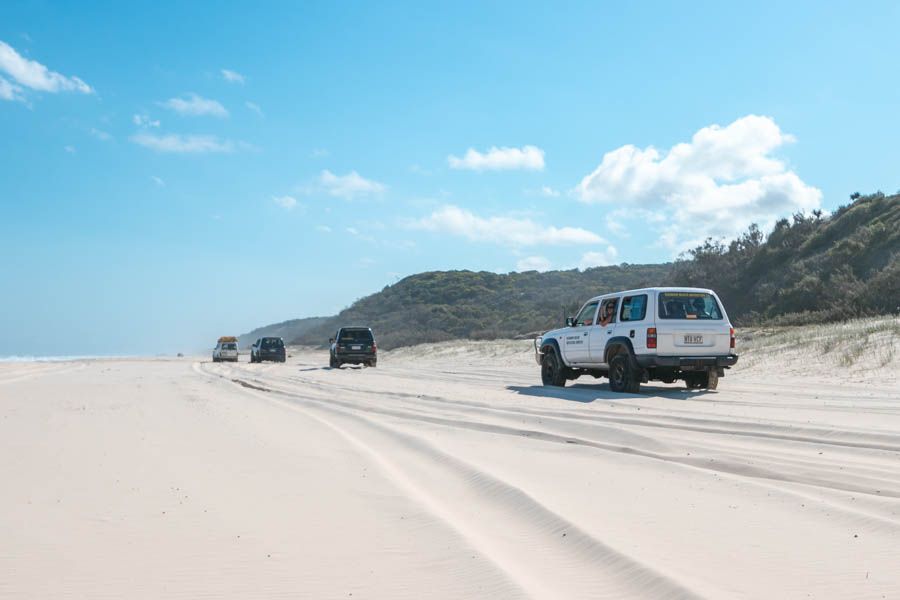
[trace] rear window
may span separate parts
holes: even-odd
[[[235,343],[224,343],[223,345],[222,343],[222,348],[226,350],[236,350],[237,348],[237,344]]]
[[[283,347],[283,340],[276,338],[266,338],[262,340],[262,348],[278,348]]]
[[[370,342],[373,340],[373,336],[370,330],[366,329],[355,329],[342,330],[339,337],[339,341],[346,342]]]
[[[648,297],[645,293],[641,295],[631,296],[623,298],[620,320],[623,322],[632,321],[642,321],[645,317]]]
[[[722,314],[717,302],[711,294],[704,292],[686,292],[660,292],[658,302],[658,318],[663,319],[686,319],[709,320],[722,320]]]

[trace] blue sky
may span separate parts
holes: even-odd
[[[273,3],[223,6],[219,3],[65,3],[12,1],[0,5],[0,225],[6,249],[0,264],[0,355],[168,353],[211,347],[215,337],[290,318],[330,314],[406,275],[437,268],[506,271],[666,261],[707,235],[724,237],[798,210],[835,209],[851,192],[900,189],[900,76],[897,3],[691,3],[524,3]]]

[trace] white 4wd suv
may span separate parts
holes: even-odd
[[[613,293],[593,298],[584,304],[577,316],[568,318],[565,328],[550,331],[535,340],[535,350],[544,385],[564,386],[566,381],[584,374],[609,377],[611,390],[619,392],[638,392],[641,382],[657,380],[669,383],[681,378],[689,388],[715,389],[725,370],[736,363],[734,330],[717,295],[712,290],[696,288],[648,288]]]

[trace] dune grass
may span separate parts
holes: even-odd
[[[774,357],[788,365],[805,362],[812,369],[846,369],[856,372],[877,369],[896,369],[900,350],[900,318],[893,316],[857,319],[837,323],[817,325],[742,328],[737,333],[738,352],[741,356],[740,368],[746,368],[770,362]]]

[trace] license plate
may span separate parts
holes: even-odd
[[[685,334],[684,337],[684,344],[703,344],[703,335]]]
[[[355,345],[351,346],[352,351],[353,350],[361,350],[361,345]]]

